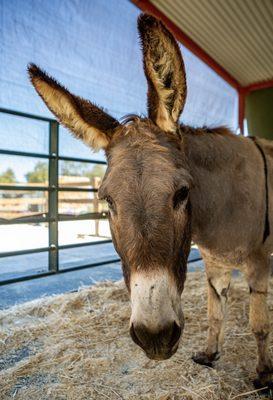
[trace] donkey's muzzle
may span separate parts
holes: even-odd
[[[165,327],[157,332],[152,332],[148,330],[148,328],[141,324],[136,325],[132,324],[130,328],[130,333],[132,338],[134,342],[142,348],[150,359],[159,360],[164,360],[170,358],[176,351],[178,347],[179,339],[183,330],[177,324],[174,320],[173,323]]]

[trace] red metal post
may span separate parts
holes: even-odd
[[[240,129],[242,134],[244,134],[244,129],[245,109],[246,97],[249,93],[253,91],[260,90],[273,87],[273,80],[269,80],[267,81],[257,82],[244,87],[242,87],[238,88],[239,104],[238,120]]]
[[[239,108],[238,113],[238,122],[241,133],[242,134],[244,135],[244,127],[245,109],[245,104],[246,92],[244,88],[240,88],[238,91],[238,104]]]

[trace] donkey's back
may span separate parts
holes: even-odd
[[[249,255],[262,247],[265,252],[273,251],[273,229],[269,230],[273,224],[273,142],[261,139],[253,139],[235,135],[225,128],[190,130],[185,128],[187,141],[188,157],[191,172],[193,176],[194,186],[191,192],[193,219],[192,223],[193,239],[199,246],[203,254],[207,254],[221,262],[232,267],[244,264]]]

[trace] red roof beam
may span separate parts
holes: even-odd
[[[246,93],[248,93],[252,91],[264,89],[271,88],[273,87],[273,79],[265,81],[259,82],[258,82],[251,84],[242,88]]]

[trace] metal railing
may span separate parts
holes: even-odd
[[[59,245],[58,234],[58,223],[61,221],[72,221],[94,219],[98,220],[103,219],[107,219],[107,212],[94,212],[77,215],[60,215],[58,212],[58,194],[60,191],[75,192],[97,192],[98,188],[64,187],[59,187],[58,173],[59,161],[67,161],[106,165],[105,161],[94,160],[86,158],[60,156],[59,151],[59,123],[53,119],[34,115],[1,108],[0,113],[6,113],[11,115],[43,121],[49,124],[49,154],[35,153],[30,152],[0,149],[0,154],[17,156],[32,157],[48,160],[48,170],[49,174],[48,185],[9,185],[0,184],[0,190],[11,191],[11,190],[44,191],[48,192],[48,209],[46,213],[41,213],[34,216],[26,216],[17,218],[10,220],[0,219],[0,225],[16,224],[21,223],[48,223],[49,240],[47,247],[23,250],[4,252],[0,253],[0,258],[14,256],[43,252],[48,251],[48,271],[40,273],[30,274],[4,280],[0,280],[0,285],[47,276],[54,274],[61,273],[103,265],[119,261],[118,257],[106,261],[90,263],[74,267],[70,267],[63,269],[59,269],[59,250],[88,246],[99,245],[112,242],[112,239],[62,245]]]

